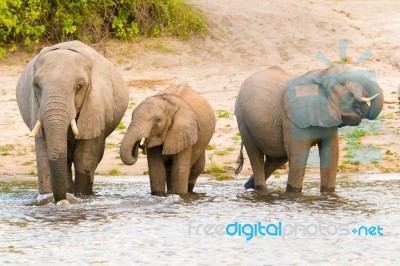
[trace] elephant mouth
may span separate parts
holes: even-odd
[[[370,105],[366,103],[358,103],[355,105],[353,105],[353,109],[354,111],[360,118],[361,119],[365,118],[367,114],[370,107]]]
[[[147,145],[149,141],[144,136],[139,143],[139,141],[135,143],[135,147],[136,153],[137,156],[137,151],[139,147],[142,151],[142,154],[145,155],[146,155],[146,151]]]

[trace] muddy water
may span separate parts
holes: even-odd
[[[383,265],[399,263],[400,237],[400,174],[382,175],[361,175],[357,177],[342,177],[338,181],[336,194],[320,194],[318,178],[308,178],[301,195],[284,194],[286,177],[269,180],[269,191],[261,193],[242,189],[244,180],[217,182],[201,179],[196,188],[197,194],[183,198],[178,196],[156,197],[149,195],[149,185],[146,177],[124,178],[96,177],[96,196],[80,200],[69,206],[39,205],[33,200],[37,197],[36,182],[0,182],[0,265],[36,263],[45,264],[72,264],[76,265],[93,264],[165,264],[182,265],[187,263],[204,265],[271,264],[352,264]],[[265,226],[255,230],[254,224]]]

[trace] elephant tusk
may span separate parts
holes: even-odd
[[[36,137],[36,136],[40,130],[41,126],[41,122],[38,120],[34,127],[32,131],[29,135],[31,137]]]
[[[380,95],[378,94],[375,95],[369,98],[362,97],[362,101],[365,102],[369,102],[373,100],[374,99]]]
[[[145,142],[146,138],[144,137],[143,137],[140,142],[140,146],[144,146],[143,145]]]
[[[71,124],[72,130],[75,136],[79,135],[79,132],[77,126],[76,121],[74,118],[71,122]]]

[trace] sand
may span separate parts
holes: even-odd
[[[239,153],[240,141],[234,110],[234,101],[243,80],[254,72],[270,66],[277,65],[294,74],[299,75],[316,68],[322,68],[327,65],[314,57],[319,52],[332,62],[340,61],[339,39],[347,40],[347,59],[354,62],[365,52],[371,50],[372,56],[353,69],[373,69],[382,88],[387,102],[382,110],[381,129],[361,138],[361,143],[380,151],[380,160],[348,163],[345,138],[340,138],[340,166],[339,175],[350,173],[400,173],[400,121],[399,106],[396,102],[400,88],[400,32],[399,1],[276,1],[254,0],[250,1],[236,0],[192,0],[194,4],[207,14],[211,30],[206,34],[186,41],[170,38],[142,39],[126,42],[107,41],[92,46],[115,64],[130,85],[130,105],[122,121],[128,126],[133,108],[142,100],[175,83],[185,82],[209,100],[217,114],[229,112],[229,117],[218,118],[216,130],[207,153],[206,167],[213,163],[222,167],[232,178],[236,159]],[[35,55],[17,51],[0,60],[0,176],[13,178],[17,176],[31,176],[37,174],[33,139],[28,136],[29,131],[20,117],[16,101],[15,88],[18,79],[27,62]],[[124,166],[119,157],[119,144],[123,137],[124,129],[114,131],[108,139],[104,157],[95,174],[108,176],[113,172],[120,175],[132,176],[147,174],[147,159],[142,154],[135,166]],[[246,155],[241,178],[252,172]],[[276,178],[288,172],[286,167],[276,172]],[[307,173],[315,173],[319,170],[311,165]]]

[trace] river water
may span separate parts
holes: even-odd
[[[364,175],[338,177],[336,194],[320,194],[318,178],[307,178],[301,194],[285,194],[286,177],[268,179],[269,189],[265,192],[247,191],[243,189],[244,179],[220,182],[201,177],[195,189],[197,194],[182,198],[176,195],[165,197],[154,197],[149,194],[149,182],[147,177],[96,177],[94,189],[97,195],[79,200],[68,206],[40,205],[36,202],[37,190],[35,181],[0,181],[0,265],[14,264],[63,264],[86,265],[134,264],[145,265],[157,264],[168,265],[236,265],[241,264],[250,265],[315,264],[326,265],[351,264],[376,265],[400,265],[400,249],[400,174]]]

